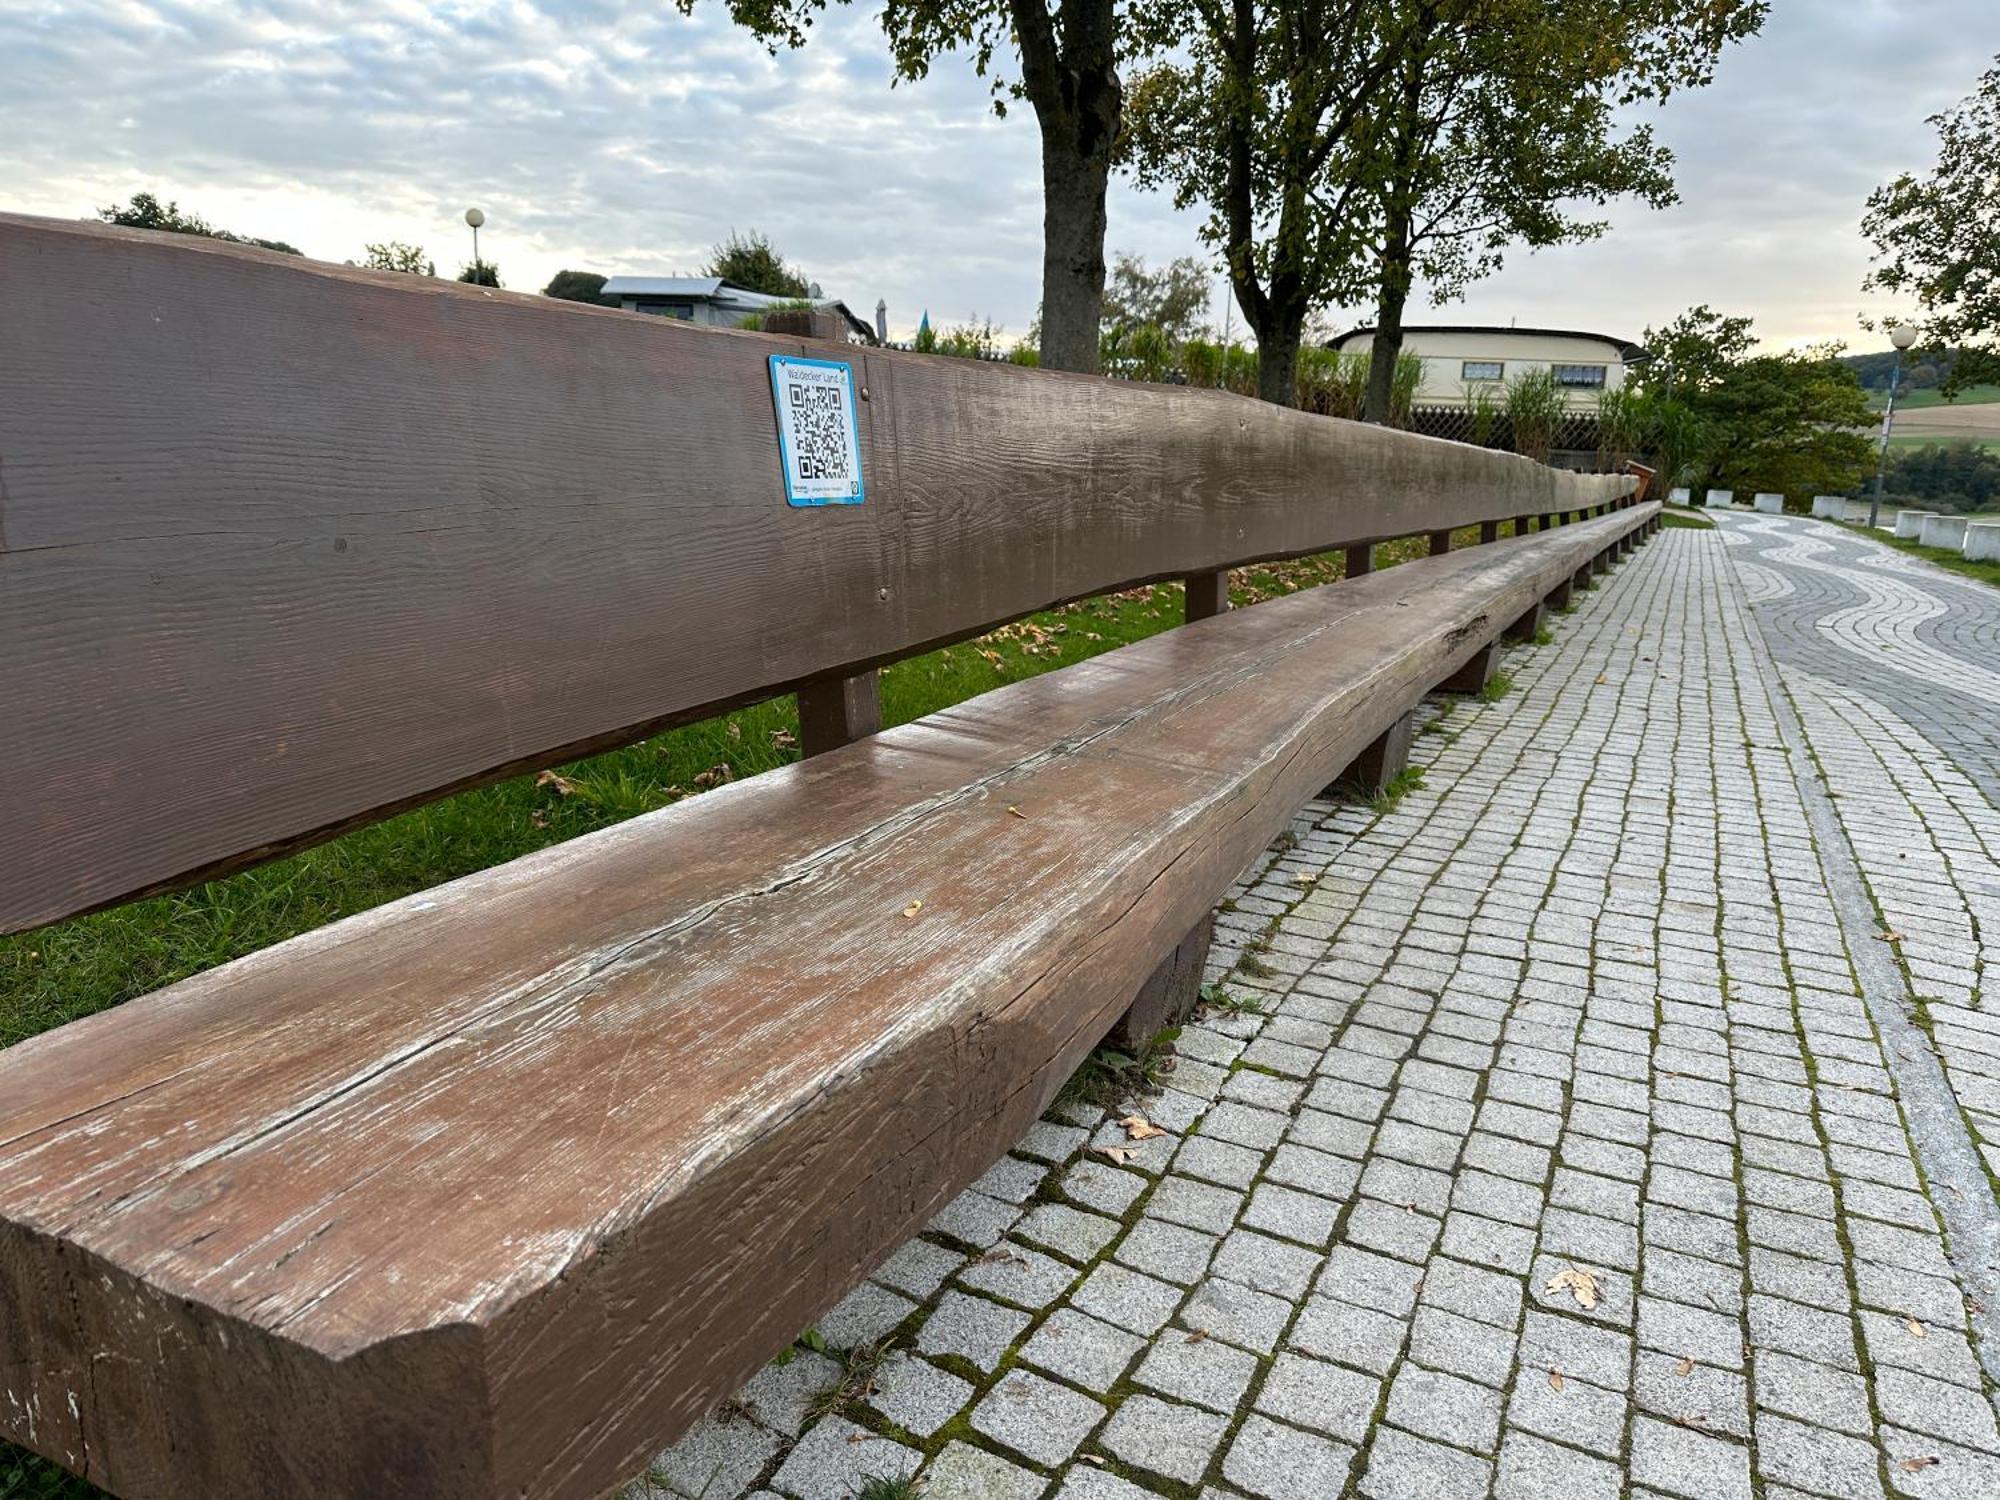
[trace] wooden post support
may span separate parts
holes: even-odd
[[[1436,691],[1477,695],[1496,674],[1502,649],[1502,643],[1497,639],[1486,644],[1453,673],[1436,685]]]
[[[1451,546],[1451,533],[1449,529],[1430,532],[1429,537],[1429,555],[1434,557],[1448,554]]]
[[[1606,548],[1595,556],[1591,565],[1592,570],[1599,575],[1608,574],[1611,568],[1611,560],[1610,549]]]
[[[1374,562],[1374,550],[1373,543],[1350,546],[1346,551],[1345,577],[1352,578],[1372,573]]]
[[[1561,611],[1570,607],[1572,594],[1572,580],[1566,579],[1552,588],[1545,601],[1546,609]]]
[[[1540,630],[1544,616],[1544,605],[1538,602],[1504,629],[1503,635],[1506,640],[1513,642],[1532,642]]]
[[[1199,1000],[1203,968],[1212,942],[1213,914],[1207,915],[1151,974],[1105,1040],[1114,1046],[1135,1054],[1148,1046],[1159,1033],[1188,1019]]]
[[[1481,544],[1491,543],[1497,541],[1500,535],[1500,522],[1495,520],[1481,522],[1479,539]]]
[[[1574,592],[1586,592],[1592,588],[1594,579],[1594,570],[1590,564],[1586,563],[1579,568],[1573,576],[1572,583]]]
[[[1324,795],[1334,797],[1358,795],[1371,799],[1384,793],[1407,766],[1416,726],[1416,711],[1412,709],[1401,716],[1363,750],[1326,788]]]
[[[1187,575],[1185,582],[1185,619],[1190,622],[1215,616],[1229,610],[1229,569],[1221,569]]]
[[[1515,517],[1513,521],[1513,535],[1518,537],[1528,533],[1532,529],[1534,517],[1524,515]]]
[[[820,679],[803,685],[797,692],[803,757],[810,758],[879,732],[882,726],[878,672],[872,669],[856,675]]]

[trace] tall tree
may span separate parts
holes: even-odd
[[[1377,310],[1365,415],[1386,422],[1407,301],[1419,280],[1440,304],[1498,268],[1509,245],[1544,247],[1596,238],[1607,223],[1574,210],[1631,195],[1657,208],[1675,201],[1671,155],[1644,125],[1620,134],[1618,106],[1665,98],[1711,78],[1721,47],[1761,25],[1765,0],[1453,0],[1437,5],[1409,4],[1405,43],[1385,92],[1380,129],[1358,138],[1338,166],[1368,182],[1365,247],[1351,264],[1357,300],[1369,298]]]
[[[155,231],[193,235],[249,245],[294,255],[303,254],[297,247],[283,241],[243,236],[216,227],[194,212],[181,210],[175,201],[161,202],[152,192],[135,192],[127,205],[114,204],[98,211],[98,216],[106,223]]]
[[[435,264],[421,247],[400,241],[366,244],[363,265],[369,269],[427,276],[436,276]]]
[[[598,305],[618,306],[617,299],[604,296],[602,290],[607,280],[605,276],[597,273],[565,269],[557,271],[543,290],[544,296],[560,300],[571,300]]]
[[[1876,263],[1864,286],[1915,300],[1925,345],[1936,350],[1960,346],[1942,385],[1949,396],[1968,384],[2000,379],[2000,91],[2000,57],[1969,98],[1930,119],[1939,134],[1938,163],[1926,178],[1906,173],[1870,195],[1862,229],[1876,243]]]
[[[462,268],[456,279],[461,282],[498,289],[502,286],[497,264],[480,259],[466,264]]]
[[[901,79],[922,79],[940,52],[968,52],[979,74],[993,81],[995,111],[1005,115],[1008,99],[1027,99],[1040,129],[1044,215],[1040,355],[1044,367],[1093,372],[1099,368],[1099,326],[1105,279],[1106,195],[1124,113],[1120,60],[1142,41],[1135,0],[919,0],[888,0],[882,19]],[[731,16],[771,44],[799,45],[825,0],[727,0]],[[682,12],[691,11],[696,0],[675,0]],[[1013,67],[1001,62],[1011,52]]]
[[[1203,236],[1220,250],[1234,295],[1258,343],[1258,393],[1275,404],[1296,405],[1298,354],[1307,317],[1325,305],[1344,269],[1359,252],[1356,212],[1367,184],[1357,175],[1331,170],[1337,154],[1372,159],[1355,141],[1375,134],[1383,84],[1399,61],[1411,26],[1447,0],[1416,0],[1407,7],[1382,0],[1197,0],[1189,17],[1179,17],[1177,0],[1154,0],[1147,34],[1166,35],[1185,25],[1185,43],[1134,79],[1127,114],[1127,145],[1140,182],[1172,189],[1178,207],[1207,206]]]
[[[714,247],[702,274],[721,278],[745,289],[778,297],[803,298],[808,294],[808,282],[779,254],[765,235],[753,229],[744,235],[732,230],[728,239]]]

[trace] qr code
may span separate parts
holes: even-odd
[[[845,481],[852,479],[843,392],[838,386],[821,384],[809,385],[787,382],[797,476],[802,481],[825,480]]]

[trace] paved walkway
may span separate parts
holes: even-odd
[[[1426,780],[1389,814],[1314,805],[1218,915],[1227,991],[1262,1006],[1187,1027],[1169,1087],[1144,1108],[1161,1133],[1139,1140],[1099,1109],[1059,1110],[819,1325],[810,1348],[771,1368],[661,1460],[636,1493],[841,1500],[873,1476],[919,1476],[927,1500],[1136,1500],[1238,1495],[1264,1500],[1820,1496],[2000,1497],[1993,1382],[2000,1214],[1965,1121],[2000,1145],[1999,1045],[1979,993],[1994,968],[1999,599],[1811,523],[1731,519],[1722,531],[1667,530],[1556,627],[1556,645],[1513,653],[1514,690],[1495,704],[1458,704],[1418,739]]]

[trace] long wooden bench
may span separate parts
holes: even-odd
[[[99,228],[0,218],[0,497],[0,697],[13,793],[0,804],[0,925],[15,930],[252,862],[435,795],[795,689],[821,754],[348,919],[0,1052],[0,1432],[127,1496],[591,1496],[628,1474],[744,1380],[1007,1149],[1301,803],[1388,743],[1427,690],[1481,680],[1496,642],[1658,524],[1627,478],[1568,476],[1508,456],[1275,410],[1231,397],[743,336]],[[1186,626],[871,735],[871,667],[1056,602],[1167,575],[1190,578]],[[848,361],[863,391],[863,505],[791,510],[782,501],[766,357],[780,350]],[[1227,566],[1340,546],[1360,549],[1348,582],[1225,613]],[[1373,541],[1476,524],[1483,544],[1371,573]]]

